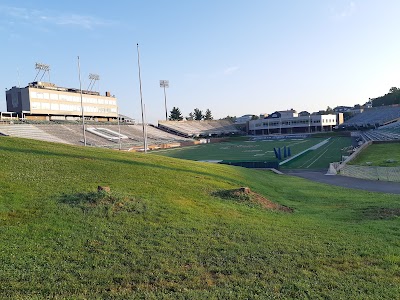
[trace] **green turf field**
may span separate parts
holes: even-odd
[[[5,137],[0,137],[0,158],[2,165],[0,178],[0,299],[398,299],[400,294],[400,218],[400,196],[359,191],[319,184],[299,178],[265,171],[183,160],[152,155],[82,147]],[[274,202],[292,208],[294,213],[273,212],[251,203],[233,198],[223,198],[224,191],[240,187],[245,186]],[[98,185],[110,186],[111,196],[98,195],[95,191]]]
[[[280,140],[250,141],[239,141],[210,144],[206,144],[188,147],[160,150],[151,153],[172,157],[193,160],[212,160],[235,161],[276,161],[273,148],[282,148],[282,157],[284,146],[290,147],[292,156],[305,150],[327,139],[325,138],[310,138],[306,139]],[[284,168],[298,168],[310,169],[327,168],[330,162],[340,161],[342,148],[351,145],[351,140],[347,137],[332,137],[329,142],[320,148],[307,153],[282,166]]]
[[[400,166],[400,143],[387,143],[385,144],[373,144],[369,146],[363,151],[360,154],[357,158],[350,163],[355,165],[374,166],[391,167],[395,167]]]
[[[338,162],[341,160],[341,156],[343,152],[340,150],[351,145],[351,139],[348,137],[336,137],[330,139],[329,142],[317,149],[312,151],[309,151],[301,156],[292,160],[286,164],[280,166],[284,169],[321,169],[329,167],[329,163],[334,162]]]

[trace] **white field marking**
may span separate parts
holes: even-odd
[[[266,155],[262,153],[260,154],[256,154],[253,156],[262,156]]]
[[[321,158],[329,149],[329,146],[325,151],[314,160],[311,164],[306,167],[307,168],[308,168]]]
[[[199,162],[203,162],[214,163],[218,163],[222,161],[223,160],[199,160]]]
[[[316,155],[312,157],[301,165],[300,167],[303,167],[304,166],[311,161],[312,161],[311,164],[306,167],[307,168],[308,168],[317,161],[320,157],[326,153],[329,148],[329,146],[322,154],[317,157]],[[330,144],[330,145],[334,143],[333,142],[331,143]],[[314,161],[311,160],[315,159],[314,160]],[[326,144],[325,142],[324,145]],[[318,158],[315,158],[316,157]]]
[[[303,154],[309,151],[309,150],[313,150],[317,149],[327,143],[330,139],[330,138],[327,139],[309,148],[286,160],[279,163],[279,165],[282,165]]]

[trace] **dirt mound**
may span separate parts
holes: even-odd
[[[252,205],[256,205],[260,206],[265,209],[284,212],[288,213],[292,213],[294,211],[292,208],[275,203],[269,200],[261,195],[256,193],[252,191],[247,187],[240,187],[242,188],[227,190],[221,190],[211,193],[215,196],[224,199],[231,200],[246,204]]]

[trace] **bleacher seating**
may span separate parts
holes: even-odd
[[[381,126],[387,123],[395,120],[400,118],[400,106],[385,106],[381,107],[377,107],[366,109],[361,113],[356,115],[345,122],[340,126],[345,128],[347,127],[362,128],[369,128]]]
[[[384,126],[382,126],[375,130],[371,130],[362,132],[362,136],[365,141],[389,141],[400,140],[400,120],[399,122],[395,122]]]
[[[236,134],[243,134],[240,130],[236,128],[232,122],[228,120],[204,120],[200,121],[159,121],[159,128],[171,132],[184,136],[190,137],[209,136],[218,136]]]
[[[5,125],[0,125],[0,133],[3,135],[26,138],[39,140],[52,142],[63,143],[69,144],[69,142],[54,135],[50,134],[34,125],[30,124],[9,124]]]
[[[61,143],[78,145],[82,145],[84,141],[83,137],[82,124],[73,123],[55,124],[47,122],[40,124],[28,124],[0,125],[0,135],[6,135]],[[121,139],[121,145],[122,149],[137,148],[143,147],[143,129],[141,124],[129,125],[125,124],[118,127],[118,125],[100,124],[91,124],[86,128],[103,128],[111,130],[117,133],[119,132],[128,138]],[[171,134],[149,125],[150,126],[146,126],[147,132],[147,142],[148,146],[158,146],[166,144],[171,144],[190,141],[193,141],[187,138]],[[86,130],[85,132],[87,145],[92,146],[110,148],[119,148],[119,138],[110,139]]]

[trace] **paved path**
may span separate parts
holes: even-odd
[[[377,181],[367,180],[349,177],[337,175],[330,176],[326,175],[326,170],[322,171],[295,170],[294,170],[288,170],[283,172],[286,174],[300,177],[314,181],[343,187],[363,190],[377,192],[397,194],[400,194],[400,183],[393,182]]]

